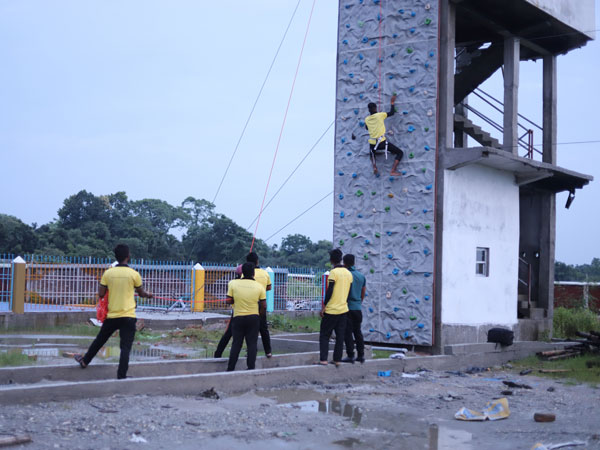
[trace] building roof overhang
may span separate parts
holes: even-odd
[[[514,174],[516,183],[521,186],[544,190],[556,193],[564,191],[572,191],[582,188],[593,180],[592,176],[565,169],[555,165],[517,156],[504,150],[488,147],[478,147],[474,148],[450,148],[441,154],[442,168],[449,170],[456,170],[462,167],[476,164],[493,168],[499,170],[510,172]]]

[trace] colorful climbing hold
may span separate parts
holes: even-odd
[[[376,195],[376,191],[371,191],[371,195],[373,196]]]
[[[362,42],[364,43],[368,42],[368,36],[367,38],[366,36],[362,38]]]
[[[388,259],[393,259],[393,253],[392,255],[391,253],[387,255]]]
[[[352,173],[352,178],[357,178],[357,174],[356,173]]]
[[[412,315],[408,317],[410,318],[409,319],[412,321],[416,320],[417,318],[416,316]]]
[[[395,51],[394,53],[393,51],[390,55],[390,57],[394,58],[396,55]]]
[[[413,240],[412,238],[408,238],[407,243],[410,244],[414,241]]]
[[[364,245],[369,245],[370,244],[370,240],[369,239],[365,239],[364,243],[366,244]]]
[[[424,64],[425,68],[428,68],[429,66],[429,62],[426,61]]]
[[[415,131],[415,127],[411,125],[409,127],[408,125],[407,131],[411,133]]]
[[[427,278],[431,276],[431,273],[427,272],[425,274],[424,272],[424,277],[425,277]]]
[[[398,34],[397,33],[393,33],[392,37],[394,38],[394,39],[398,37]]]
[[[432,189],[432,185],[430,185],[432,184],[428,185],[424,188],[427,190],[431,190]]]
[[[411,152],[410,154],[409,152],[409,159],[413,159],[415,155],[413,155],[415,154]]]
[[[426,168],[421,168],[421,172],[424,173],[426,172]]]
[[[339,176],[343,176],[344,174],[344,172],[340,171],[338,173]]]
[[[350,73],[348,74],[349,78],[353,78],[354,76],[354,74],[352,73]]]
[[[417,225],[413,225],[412,229],[413,227],[413,230],[415,230],[419,227]]]
[[[364,57],[362,53],[359,53],[358,56],[359,60],[363,60],[364,58]]]
[[[380,238],[381,236],[382,235],[378,232],[377,232],[374,234],[376,238]]]
[[[410,86],[409,88],[409,92],[413,93],[415,90],[415,86]]]
[[[411,17],[415,17],[416,16],[416,12],[412,11],[411,13]]]
[[[370,271],[371,275],[372,274],[375,272],[373,268],[371,268]]]
[[[429,211],[427,209],[423,209],[423,213],[427,214],[426,213]]]
[[[407,294],[407,292],[408,292],[406,288],[403,288],[402,291],[403,294]]]
[[[345,143],[346,139],[343,137],[342,139],[341,137],[341,142],[342,144]]]
[[[373,41],[372,42],[371,40],[370,45],[373,46],[377,45],[377,41],[375,40]]]
[[[356,107],[353,111],[355,115],[358,115],[359,111]]]
[[[348,40],[345,39],[341,42],[345,45],[349,44],[348,43]]]
[[[408,269],[404,272],[405,276],[406,274],[407,276],[412,274],[414,272],[410,269]]]
[[[353,238],[357,237],[357,233],[352,233],[351,236]]]
[[[424,127],[424,131],[427,132],[429,131],[429,127]]]
[[[402,170],[401,173],[402,175],[406,175],[407,173],[407,171],[406,170]]]
[[[390,176],[389,179],[389,181],[394,181],[395,178],[392,176]]]
[[[363,256],[364,260],[368,260],[369,258],[368,254],[365,253]]]
[[[409,54],[413,53],[413,49],[411,47],[407,47],[406,52],[407,50],[408,55]]]
[[[392,74],[391,73],[388,77],[389,80],[394,79],[394,75]]]
[[[358,26],[362,28],[363,27],[365,23],[362,21],[358,21]]]
[[[363,120],[359,120],[359,125],[360,127],[364,127],[365,126],[365,122]]]
[[[339,245],[342,246],[344,245],[344,240],[341,240],[340,238]]]
[[[386,212],[389,212],[391,208],[388,206],[387,206],[384,208]]]
[[[399,311],[400,308],[396,307],[394,307],[393,310],[395,312]]]
[[[348,28],[350,28],[350,24],[346,24],[346,26],[345,24],[346,28],[350,29]]]
[[[393,198],[394,196],[394,194],[393,193],[389,193],[386,195],[390,198]]]
[[[344,198],[344,196],[341,192],[338,197],[339,197],[340,200]]]
[[[346,155],[348,156],[352,156],[352,152],[348,151]]]
[[[359,218],[363,218],[363,215],[362,214],[358,214],[357,217]]]
[[[399,269],[395,268],[394,268],[392,272],[394,274],[392,275],[397,275],[399,273]]]
[[[393,296],[392,295],[391,291],[387,291],[386,294],[386,298],[389,299]]]
[[[373,85],[373,88],[376,89],[377,89],[379,85],[376,81]]]
[[[427,224],[424,226],[426,230],[429,230],[431,227],[431,225]]]
[[[358,197],[359,197],[363,195],[363,193],[360,189],[354,194]]]
[[[417,297],[417,299],[415,299],[415,303],[418,304],[420,303],[420,301]]]
[[[430,254],[430,250],[427,248],[426,247],[423,251],[423,252],[425,255],[429,255]]]
[[[370,310],[368,311],[372,313],[374,311],[372,307],[367,308]]]
[[[403,336],[405,339],[409,339],[411,336],[409,332],[407,331],[403,333]]]
[[[413,27],[411,28],[409,29],[411,30],[409,30],[411,34],[415,33],[416,29]]]
[[[391,337],[391,335],[389,331],[386,335],[386,339],[390,339]]]
[[[430,300],[430,296],[429,295],[425,295],[424,298],[427,302],[428,301]]]
[[[424,328],[424,324],[422,323],[418,323],[417,326],[419,329],[423,329]]]
[[[340,218],[344,218],[345,216],[345,214],[342,210],[340,213]]]
[[[430,151],[430,147],[427,145],[424,146],[425,151]]]

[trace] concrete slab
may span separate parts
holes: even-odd
[[[121,380],[102,380],[30,385],[10,385],[0,387],[0,404],[5,405],[69,400],[81,398],[104,397],[117,394],[126,395],[195,395],[211,387],[220,392],[237,393],[259,388],[271,388],[292,383],[309,383],[313,382],[332,383],[361,380],[366,376],[389,370],[401,372],[420,369],[439,370],[462,370],[474,366],[487,367],[501,364],[511,360],[523,358],[539,350],[547,350],[557,348],[556,344],[538,343],[518,346],[499,352],[452,355],[410,357],[403,360],[381,359],[367,361],[363,364],[345,364],[338,368],[332,365],[328,366],[303,365],[287,367],[264,368],[252,371],[220,372],[163,376],[150,376]],[[167,362],[165,368],[178,368],[178,363]],[[214,367],[225,362],[216,361]],[[82,376],[85,371],[78,369]]]

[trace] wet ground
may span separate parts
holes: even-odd
[[[73,355],[77,353],[84,354],[94,338],[89,336],[47,335],[0,335],[0,352],[18,352],[29,357],[28,364],[47,365],[73,364]],[[209,356],[207,350],[190,345],[185,346],[144,343],[137,340],[133,345],[129,361],[152,361],[166,359],[203,358]],[[111,338],[95,357],[101,362],[118,362],[120,354],[119,338]]]
[[[498,369],[493,371],[470,375],[462,373],[433,372],[425,371],[407,374],[393,372],[385,377],[369,372],[361,382],[340,384],[305,383],[281,386],[277,388],[215,398],[212,391],[186,397],[162,396],[116,396],[109,398],[5,407],[0,412],[0,433],[28,433],[34,441],[23,448],[127,449],[132,448],[162,449],[230,448],[270,449],[362,448],[383,449],[530,449],[537,442],[548,444],[581,441],[586,445],[577,448],[600,449],[600,417],[597,413],[600,390],[588,385],[571,385],[532,376],[520,376],[510,369]],[[488,401],[501,397],[508,398],[510,415],[507,419],[490,422],[460,422],[453,415],[463,406],[480,410]],[[535,412],[554,413],[557,421],[550,423],[537,423],[532,419]],[[528,385],[532,389],[512,388],[509,396],[504,381],[513,381]],[[331,366],[321,368],[325,371],[345,370]]]

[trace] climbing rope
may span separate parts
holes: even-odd
[[[271,167],[259,213],[258,218],[254,232],[250,249],[250,252],[252,252],[253,247],[260,222],[269,186],[278,152],[287,117],[288,112],[292,97],[305,46],[306,41],[308,34],[316,0],[313,0],[311,9],[303,41],[300,53],[289,96],[283,119],[277,143]]]
[[[382,29],[383,11],[383,5],[382,7],[383,0],[379,1],[380,10],[378,18],[379,43],[378,48],[378,58],[377,62],[379,71],[378,84],[378,110],[381,111],[382,104],[381,100],[382,80],[382,49],[383,33]]]
[[[231,165],[235,155],[238,149],[247,127],[251,119],[257,104],[261,96],[263,90],[282,46],[300,3],[300,0],[298,1],[286,28],[266,75],[261,86],[241,133],[235,147],[225,171],[220,182],[212,202],[214,204],[222,186],[225,178]]]

